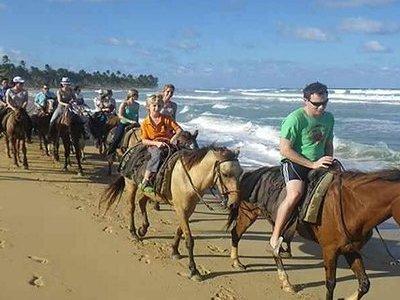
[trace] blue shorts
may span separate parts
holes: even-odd
[[[289,182],[291,180],[300,180],[304,182],[308,182],[308,174],[312,169],[306,167],[295,163],[287,159],[282,161],[281,166],[281,171],[285,181],[285,183]]]

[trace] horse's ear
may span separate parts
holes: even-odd
[[[196,139],[197,139],[198,134],[198,130],[196,129],[192,135],[193,138]]]

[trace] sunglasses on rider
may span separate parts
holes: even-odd
[[[319,108],[321,106],[326,106],[329,100],[328,98],[326,101],[320,102],[314,102],[308,99],[305,99],[309,102],[316,108]]]

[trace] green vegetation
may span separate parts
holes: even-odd
[[[32,87],[39,87],[45,83],[53,87],[57,87],[62,77],[69,77],[74,84],[84,87],[113,87],[128,88],[132,87],[149,88],[157,87],[158,82],[158,78],[151,75],[140,75],[136,77],[131,74],[124,74],[119,71],[111,72],[108,70],[105,72],[97,72],[89,73],[84,70],[80,70],[79,72],[74,72],[63,68],[53,69],[50,65],[46,64],[43,70],[33,66],[27,68],[25,61],[21,60],[18,66],[13,63],[6,54],[2,58],[2,62],[0,65],[0,76],[9,78],[11,81],[14,76],[22,76],[26,81],[26,85]]]

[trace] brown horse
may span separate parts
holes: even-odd
[[[178,148],[198,149],[198,145],[196,140],[198,133],[198,129],[192,134],[188,131],[182,131],[176,141]],[[132,147],[141,142],[140,127],[138,128],[132,128],[133,132],[129,136],[127,141],[125,141],[125,135],[123,138],[122,144],[126,144],[127,146],[125,149],[123,145],[116,151],[120,156],[128,149]],[[115,159],[116,154],[112,154],[107,156],[108,168],[108,175],[112,175],[112,169],[113,163]]]
[[[28,169],[28,164],[26,146],[26,129],[29,123],[29,116],[24,108],[17,108],[13,111],[9,111],[3,118],[0,122],[1,122],[0,130],[5,133],[5,140],[7,156],[11,159],[10,150],[10,141],[11,143],[11,148],[13,155],[13,161],[15,166],[19,166],[18,162],[22,162],[25,169]],[[19,147],[22,149],[23,159],[21,160],[20,156]]]
[[[195,209],[196,205],[207,189],[216,185],[221,193],[228,198],[228,205],[230,206],[238,200],[238,194],[239,176],[243,172],[237,159],[237,153],[224,148],[208,147],[196,150],[187,150],[176,163],[171,174],[171,195],[144,195],[139,188],[136,182],[122,176],[107,188],[102,202],[107,202],[107,211],[127,186],[128,192],[128,200],[130,203],[131,222],[130,231],[134,239],[138,240],[145,235],[150,224],[148,220],[146,208],[147,201],[151,199],[158,202],[165,201],[174,207],[179,223],[172,246],[172,257],[177,259],[180,258],[179,249],[179,243],[183,233],[185,236],[186,246],[189,253],[189,266],[190,272],[189,277],[196,281],[201,280],[201,276],[196,267],[193,254],[194,240],[189,225],[189,219]],[[142,226],[136,231],[134,216],[136,201],[139,205],[143,219]]]
[[[97,112],[92,115],[87,113],[89,120],[89,129],[91,133],[95,140],[96,146],[99,150],[99,154],[103,154],[103,153],[106,148],[106,140],[109,133],[112,129],[118,125],[119,121],[119,117],[115,115],[108,118],[107,121],[103,121],[103,117],[105,119],[107,118],[105,114],[101,112]]]
[[[42,110],[40,110],[35,114],[31,116],[31,118],[34,130],[36,131],[39,138],[39,149],[43,151],[47,156],[51,155],[49,153],[48,147],[49,141],[47,137],[47,136],[49,129],[49,125],[51,117],[51,113],[48,113]]]
[[[366,274],[360,250],[370,238],[374,227],[392,217],[400,225],[400,170],[385,170],[376,172],[365,173],[357,171],[346,171],[336,175],[326,194],[319,224],[298,223],[297,232],[302,236],[318,243],[322,248],[326,277],[326,299],[332,299],[336,282],[336,273],[338,255],[344,255],[350,267],[357,277],[359,284],[358,290],[348,299],[359,299],[369,291],[370,283]],[[243,199],[235,210],[231,211],[228,226],[235,222],[234,226],[231,231],[232,237],[232,245],[231,256],[234,266],[242,267],[238,255],[238,243],[242,235],[252,223],[256,220],[258,215],[264,215],[265,211]],[[280,257],[274,257],[277,266],[279,278],[285,291],[294,292]]]
[[[81,163],[81,152],[80,141],[84,135],[84,129],[83,124],[80,117],[69,109],[66,109],[63,115],[56,122],[54,128],[56,133],[52,133],[53,137],[53,156],[56,161],[59,161],[59,138],[61,138],[63,143],[65,157],[63,171],[67,171],[70,160],[71,146],[73,146],[78,167],[78,175],[83,175],[83,171]]]

